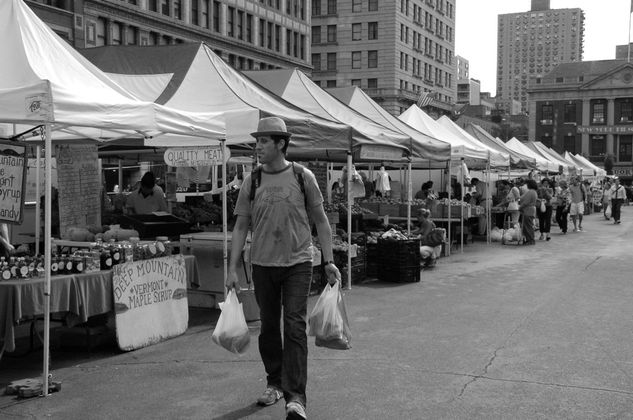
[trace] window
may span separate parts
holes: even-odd
[[[335,53],[327,53],[327,71],[336,71],[337,65],[337,54]]]
[[[242,11],[238,11],[237,14],[237,37],[240,41],[244,39],[244,12]]]
[[[367,79],[367,88],[372,89],[377,89],[378,87],[378,79],[376,78],[371,78]]]
[[[362,0],[352,0],[352,12],[361,12],[362,10]]]
[[[368,22],[368,38],[369,40],[373,40],[378,39],[378,22]]]
[[[361,67],[362,54],[361,51],[355,51],[353,52],[352,53],[352,69],[360,69]]]
[[[169,5],[167,0],[160,0],[160,12],[164,15],[169,16]]]
[[[321,71],[321,54],[317,53],[313,53],[311,59],[311,63],[315,72]]]
[[[369,0],[368,5],[368,11],[378,11],[378,0]]]
[[[218,1],[214,1],[213,4],[213,18],[212,16],[213,22],[213,28],[214,32],[220,32],[220,2]]]
[[[568,104],[564,104],[564,123],[576,123],[576,104],[574,103],[566,103]]]
[[[354,41],[361,40],[362,23],[355,23],[353,24],[352,25],[352,40]]]
[[[633,103],[631,102],[621,102],[620,105],[620,118],[619,122],[621,122],[628,123],[633,122]]]
[[[633,157],[633,137],[630,135],[619,135],[618,155],[617,157],[619,162],[631,162]]]
[[[591,107],[591,124],[605,124],[606,120],[606,103],[603,101],[598,101],[596,102],[592,102]]]
[[[355,86],[361,88],[361,79],[352,79],[351,82],[352,86]]]
[[[120,45],[122,36],[121,30],[121,26],[120,24],[116,22],[112,22],[111,25],[111,45]]]
[[[327,14],[329,15],[333,15],[337,13],[337,1],[335,0],[327,0]]]
[[[300,57],[303,61],[305,58],[305,49],[306,39],[305,35],[300,35]]]
[[[311,42],[314,44],[320,44],[321,42],[321,27],[319,26],[314,26],[312,27],[312,31],[311,38],[312,38]]]
[[[153,12],[157,12],[158,11],[157,0],[149,0],[148,3],[148,10]]]
[[[321,14],[321,0],[312,0],[312,16],[320,16]]]
[[[326,83],[326,88],[335,88],[337,85],[336,80],[327,80]]]
[[[247,14],[246,17],[246,41],[250,43],[254,42],[253,41],[252,33],[253,25],[253,17],[251,14]]]
[[[541,124],[544,125],[551,125],[553,122],[553,106],[550,104],[543,104],[541,109],[542,113]]]
[[[259,19],[259,46],[263,48],[265,44],[265,31],[266,23],[263,19]]]
[[[606,145],[605,136],[601,135],[591,135],[590,138],[590,144],[591,156],[596,157],[604,157],[606,153]]]
[[[279,25],[275,25],[275,51],[279,52],[281,51],[280,47],[281,37],[281,26]]]
[[[298,57],[298,49],[299,39],[299,35],[297,32],[293,32],[293,55],[294,57]]]
[[[292,31],[289,29],[287,29],[286,32],[286,53],[287,55],[291,55],[291,49]]]
[[[227,7],[227,36],[232,37],[236,36],[235,35],[235,27],[234,29],[235,21],[235,8],[231,7]]]
[[[182,8],[181,0],[174,0],[173,3],[173,17],[180,20],[182,19],[182,12],[181,14]]]
[[[191,4],[191,24],[198,26],[199,26],[199,17],[198,13],[199,13],[198,5],[198,1],[192,1]]]
[[[378,56],[378,51],[376,50],[371,50],[369,51],[368,52],[368,68],[377,68]]]
[[[564,150],[570,153],[575,154],[576,154],[576,139],[574,135],[566,135],[564,138]]]
[[[327,28],[327,42],[330,43],[335,43],[337,40],[337,26],[335,25],[328,25]]]
[[[106,29],[106,22],[104,18],[98,18],[96,24],[96,31],[95,29],[96,37],[96,46],[105,46],[106,44],[106,35],[105,37]]]

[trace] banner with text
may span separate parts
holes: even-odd
[[[142,348],[184,333],[188,325],[188,304],[186,287],[187,283],[185,261],[182,255],[130,262],[113,266],[113,289],[117,339],[120,349],[126,351]]]
[[[26,172],[26,147],[14,142],[0,142],[0,221],[8,223],[21,224],[23,218],[24,196]]]

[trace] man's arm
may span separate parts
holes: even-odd
[[[333,261],[332,234],[330,226],[322,204],[321,203],[311,208],[310,213],[311,217],[315,224],[320,245],[324,261]],[[338,269],[333,263],[331,264],[326,264],[324,268],[328,278],[328,282],[332,285],[342,278]]]
[[[233,288],[239,293],[240,288],[237,273],[239,265],[242,261],[242,254],[248,231],[250,220],[249,216],[238,215],[236,221],[232,234],[230,262],[229,262],[227,278],[225,282],[225,286],[229,290]]]

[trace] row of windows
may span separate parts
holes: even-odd
[[[444,47],[440,44],[435,42],[431,39],[423,36],[422,34],[412,30],[412,46],[414,50],[422,51],[422,38],[424,38],[424,44],[423,51],[425,55],[438,61],[449,65],[453,64],[453,51]],[[400,39],[402,43],[409,44],[409,28],[402,24],[401,23]]]
[[[623,100],[614,100],[614,119],[615,124],[628,124],[633,123],[633,100],[625,99]],[[593,125],[603,125],[607,124],[607,101],[598,99],[590,101],[590,119],[589,123]],[[554,110],[554,105],[550,103],[545,103],[541,105],[540,114],[540,125],[553,125],[555,113]],[[574,102],[563,104],[563,123],[577,123],[577,104]]]
[[[633,140],[631,135],[621,135],[618,140],[615,156],[614,155],[616,162],[629,162],[633,161]],[[592,160],[602,160],[606,155],[607,150],[606,145],[606,136],[602,135],[591,135],[589,139],[590,158],[595,158]]]
[[[359,87],[359,88],[376,89],[378,88],[378,78],[368,78],[364,87],[361,79],[351,79],[351,85]],[[327,88],[333,88],[337,87],[337,81],[334,79],[330,80],[315,80],[314,82],[317,86]]]
[[[312,0],[312,10],[311,12],[312,16],[319,16],[323,15],[323,10],[326,10],[326,15],[337,15],[337,0]],[[371,12],[378,11],[378,0],[352,0],[352,12],[363,12],[365,3],[367,6],[366,11]],[[324,1],[326,2],[325,9],[322,8],[322,3]]]
[[[429,84],[434,83],[436,86],[452,88],[453,82],[452,74],[432,65],[414,57],[409,57],[409,55],[403,52],[400,52],[400,59],[399,66],[402,71],[409,71],[409,58],[411,58],[412,75],[418,77],[423,78]]]
[[[312,56],[312,65],[315,72],[324,71],[333,72],[337,70],[337,53],[326,53],[326,67],[322,68],[322,54],[318,53],[314,53]],[[366,56],[366,68],[378,68],[378,50],[368,50]],[[362,65],[363,55],[361,51],[354,51],[352,54],[352,60],[351,65],[353,69],[361,69]]]

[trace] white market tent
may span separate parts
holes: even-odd
[[[410,151],[411,137],[401,132],[394,131],[369,119],[345,105],[311,81],[304,73],[295,69],[283,70],[251,71],[245,72],[246,76],[283,99],[304,110],[327,120],[334,121],[348,125],[367,138],[372,140],[378,145],[389,145],[396,144]]]
[[[10,65],[4,65],[0,71],[0,123],[15,124],[21,130],[29,132],[38,126],[43,126],[46,166],[45,217],[44,229],[45,257],[45,286],[42,311],[45,317],[43,370],[43,393],[48,394],[50,302],[51,282],[50,276],[51,254],[51,167],[53,138],[89,138],[103,140],[124,136],[144,137],[170,133],[191,137],[203,137],[211,141],[221,141],[225,136],[225,124],[220,113],[190,113],[139,100],[116,84],[86,60],[41,21],[22,0],[2,0],[0,4],[0,56],[11,60]]]
[[[510,163],[510,158],[509,153],[501,152],[494,148],[490,147],[473,137],[445,115],[443,115],[436,121],[441,125],[454,134],[463,138],[465,142],[471,144],[473,148],[486,151],[489,157],[489,165],[496,168],[503,167],[509,167]]]
[[[528,147],[523,143],[514,137],[505,143],[508,147],[524,155],[529,156],[535,159],[536,165],[538,170],[542,172],[558,173],[559,169],[557,164],[542,156],[541,154],[537,153]]]
[[[250,133],[255,131],[260,117],[272,115],[280,117],[286,122],[288,129],[292,134],[292,139],[288,152],[289,156],[303,159],[324,158],[345,161],[348,150],[376,143],[375,139],[370,138],[345,124],[325,119],[298,108],[267,91],[231,67],[215,54],[205,43],[187,43],[183,44],[151,47],[125,46],[110,46],[81,50],[83,54],[102,70],[135,93],[168,105],[188,110],[199,110],[222,111],[227,113],[227,144],[255,143]],[[148,146],[167,147],[178,145],[178,141],[157,138],[145,142]],[[152,91],[145,90],[148,85],[155,86]]]
[[[593,168],[595,171],[596,176],[600,177],[604,177],[607,176],[607,171],[603,168],[601,168],[590,161],[583,156],[579,154],[576,154],[572,156],[577,160],[582,163],[585,163],[589,168]]]
[[[564,159],[572,165],[579,171],[581,175],[594,177],[594,168],[589,166],[585,163],[578,159],[573,155],[566,150],[564,153]]]
[[[528,169],[536,167],[535,159],[517,152],[509,148],[501,141],[495,138],[478,125],[473,123],[470,123],[466,126],[465,131],[486,145],[503,153],[507,153],[510,158],[510,168],[519,168]]]
[[[541,155],[545,158],[558,165],[558,172],[564,174],[569,174],[571,168],[576,169],[575,166],[567,161],[561,156],[558,153],[544,145],[542,142],[528,141],[525,145],[529,148],[533,150]]]
[[[416,163],[426,160],[428,166],[445,167],[445,163],[433,165],[433,162],[444,162],[450,159],[451,148],[449,143],[435,138],[419,131],[408,125],[391,114],[375,101],[361,89],[356,86],[348,86],[350,87],[327,88],[326,91],[348,106],[371,120],[395,131],[404,133],[412,138],[412,155],[421,157],[416,159]]]
[[[399,119],[415,129],[429,135],[446,142],[451,145],[451,160],[456,161],[463,160],[469,168],[477,167],[482,168],[486,167],[489,157],[486,149],[477,148],[463,137],[456,134],[441,125],[418,107],[414,104],[401,114],[398,118]]]

